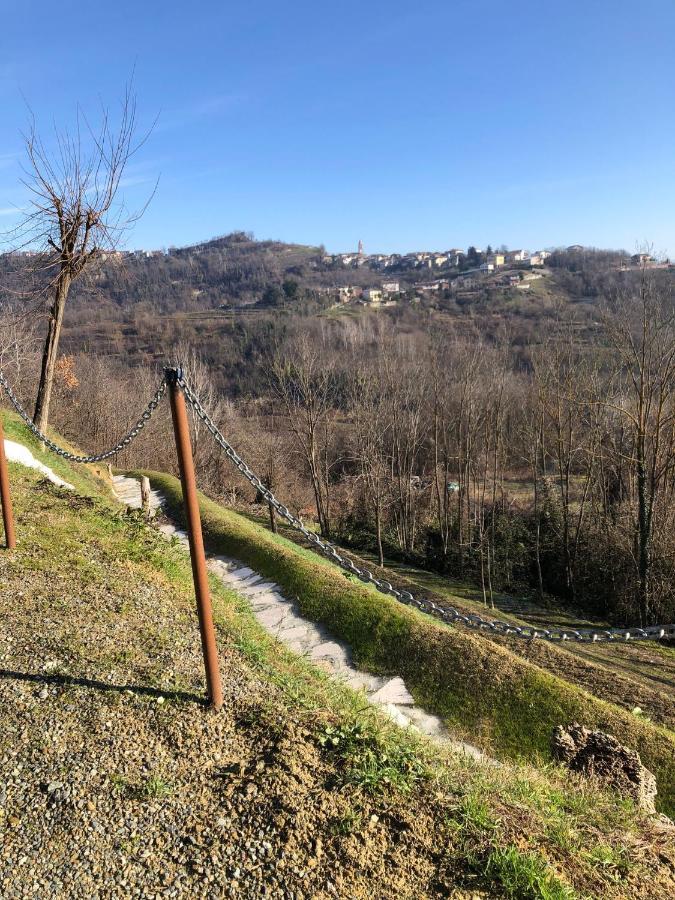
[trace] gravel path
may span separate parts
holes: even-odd
[[[382,709],[401,727],[410,728],[432,738],[448,743],[454,748],[476,759],[486,758],[479,749],[469,744],[455,740],[438,717],[427,712],[417,705],[401,677],[381,677],[359,670],[354,663],[350,647],[344,642],[337,639],[324,628],[303,617],[295,604],[284,596],[278,584],[268,581],[241,562],[224,556],[210,555],[207,560],[208,567],[229,587],[247,599],[259,623],[272,635],[297,653],[303,655],[354,689],[364,691],[368,700]],[[113,478],[115,492],[120,501],[134,508],[141,508],[140,482],[135,478],[119,475]],[[176,537],[187,547],[187,534],[172,524],[160,525],[160,531],[169,538]],[[150,506],[153,511],[161,508],[163,499],[159,492],[151,491]]]

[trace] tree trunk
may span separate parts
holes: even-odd
[[[316,438],[313,428],[310,428],[308,439],[308,448],[306,452],[312,486],[321,535],[325,538],[330,538],[329,495],[328,483],[322,485],[322,463],[317,457],[319,452],[316,443]]]
[[[638,494],[638,599],[641,623],[644,627],[649,624],[650,610],[651,540],[651,533],[649,512],[648,508],[649,504],[647,486],[647,478],[642,436],[640,437],[638,449],[638,463],[637,470]]]
[[[264,487],[271,492],[273,489],[274,480],[273,469],[273,462],[269,462],[266,475],[262,479]],[[275,535],[278,531],[275,509],[271,502],[268,501],[268,506],[271,530]],[[256,498],[256,502],[263,502],[264,498],[261,492],[259,492]]]
[[[376,513],[376,532],[379,566],[384,568],[384,560],[382,540],[382,529],[380,505],[378,500],[376,504],[375,515]]]
[[[543,576],[541,562],[541,519],[539,499],[539,480],[535,463],[533,475],[534,497],[535,535],[535,562],[539,600],[543,603],[544,597]]]
[[[34,422],[39,429],[44,432],[48,424],[50,403],[56,363],[58,356],[58,348],[65,307],[71,282],[69,274],[62,269],[59,275],[55,291],[54,303],[50,311],[47,336],[43,353],[40,379],[37,396],[34,415]]]
[[[150,482],[146,475],[141,477],[141,506],[145,517],[149,519],[151,511],[150,509],[151,489]]]

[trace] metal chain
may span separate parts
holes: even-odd
[[[54,453],[72,462],[81,463],[96,463],[112,457],[129,446],[143,429],[160,403],[167,388],[166,378],[163,378],[157,390],[134,426],[113,448],[98,454],[79,456],[70,452],[56,444],[40,431],[24,409],[3,374],[0,370],[0,385],[4,390],[13,407],[33,434]]]
[[[664,637],[675,636],[675,624],[621,629],[613,628],[598,630],[589,629],[537,628],[533,626],[521,626],[499,620],[488,620],[476,614],[467,615],[452,607],[441,606],[433,600],[416,598],[408,591],[396,589],[389,581],[379,579],[368,570],[360,568],[348,557],[340,553],[334,545],[321,539],[319,535],[309,529],[280,502],[276,498],[227,441],[204,409],[179,370],[177,382],[194,411],[233,464],[274,509],[326,557],[363,582],[371,584],[379,591],[450,624],[459,624],[495,635],[523,638],[529,640],[537,638],[555,642],[573,641],[586,643],[605,642],[618,642],[632,640],[657,640]]]

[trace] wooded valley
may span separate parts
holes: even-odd
[[[53,406],[53,423],[62,433],[87,437],[89,451],[110,444],[135,418],[155,387],[161,362],[180,359],[203,402],[238,449],[284,502],[330,537],[352,547],[372,550],[379,558],[404,560],[478,584],[488,606],[496,590],[520,593],[614,623],[670,621],[675,613],[675,328],[671,271],[621,271],[613,253],[553,254],[540,290],[530,295],[487,291],[462,304],[447,293],[382,309],[335,309],[329,298],[335,274],[321,265],[322,251],[232,236],[191,251],[100,264],[74,294],[67,313]],[[16,293],[31,260],[5,256],[2,366],[31,408],[40,339],[40,301]],[[200,482],[209,493],[245,507],[256,502],[194,422],[193,438]],[[167,413],[119,464],[174,469]],[[220,307],[270,295],[272,289],[285,298],[280,306],[225,312]],[[372,273],[358,272],[366,286]]]

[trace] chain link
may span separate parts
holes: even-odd
[[[458,624],[494,635],[514,637],[530,640],[539,639],[555,642],[570,641],[588,643],[617,643],[633,640],[657,640],[664,637],[675,636],[675,624],[617,629],[570,629],[551,627],[520,626],[500,620],[488,620],[476,614],[467,615],[452,607],[442,606],[433,600],[416,598],[409,591],[396,589],[389,581],[377,578],[373,573],[356,565],[350,558],[340,553],[337,548],[306,527],[300,519],[292,514],[289,509],[278,501],[272,492],[250,468],[227,441],[204,409],[184,378],[182,371],[178,370],[177,382],[194,411],[233,464],[249,482],[280,515],[326,557],[363,582],[372,585],[379,591],[450,624]]]
[[[79,456],[70,452],[56,444],[40,431],[24,409],[11,388],[3,373],[0,370],[0,385],[4,390],[13,407],[33,434],[54,453],[72,462],[81,463],[97,463],[112,457],[129,446],[140,433],[151,418],[161,401],[167,389],[166,377],[162,380],[157,390],[138,420],[129,432],[112,448],[99,454]]]

